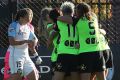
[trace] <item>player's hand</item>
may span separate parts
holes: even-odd
[[[39,65],[43,62],[42,61],[41,57],[37,56],[35,58],[35,62],[38,66]]]
[[[40,65],[42,63],[42,59],[41,58],[38,54],[37,52],[33,54],[34,56],[33,57],[33,61],[36,65]]]
[[[106,35],[106,31],[103,29],[99,29],[101,34]]]

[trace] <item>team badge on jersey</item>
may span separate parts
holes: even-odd
[[[83,71],[87,69],[87,66],[84,64],[80,64],[82,65],[78,66],[79,69]]]
[[[9,30],[7,31],[12,32],[16,30],[13,28],[9,28]]]

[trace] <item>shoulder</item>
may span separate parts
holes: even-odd
[[[17,26],[18,22],[14,21],[8,26],[10,27],[14,27],[15,28]]]
[[[27,24],[30,29],[30,30],[34,32],[34,28],[32,24],[28,23],[30,24]]]
[[[18,22],[13,21],[9,26],[8,31],[10,31],[10,32],[14,30],[15,31],[17,27],[18,23]]]
[[[79,17],[78,19],[75,15],[74,17],[72,17],[73,22],[73,26],[75,26],[79,20]]]

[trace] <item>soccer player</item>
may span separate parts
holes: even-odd
[[[54,74],[55,66],[58,55],[57,54],[57,49],[59,42],[59,37],[58,36],[60,35],[57,36],[54,38],[52,44],[53,42],[53,47],[54,47],[51,55],[52,69],[52,77]],[[54,9],[50,11],[49,16],[49,17],[51,21],[49,22],[52,22],[47,25],[47,29],[49,33],[50,36],[52,32],[55,24],[57,23],[57,19],[59,15],[60,17],[60,15],[57,9]],[[50,47],[52,46],[48,46],[48,48]]]
[[[97,76],[99,80],[106,80],[104,72],[105,68],[105,64],[103,55],[103,51],[107,49],[109,49],[108,45],[104,44],[104,41],[101,40],[103,40],[100,33],[98,26],[98,22],[95,18],[94,20],[93,12],[92,14],[91,9],[89,5],[85,3],[81,3],[77,5],[76,10],[77,20],[76,18],[77,24],[75,24],[77,27],[77,31],[78,31],[80,48],[79,51],[80,55],[79,53],[79,64],[78,68],[80,72],[81,80],[90,80],[90,77],[92,72],[96,72]]]
[[[106,79],[110,79],[111,80],[112,78],[113,72],[113,68],[112,70],[113,66],[113,57],[112,52],[108,44],[108,39],[106,37],[106,31],[105,30],[101,28],[101,24],[100,26],[100,30],[99,28],[100,32],[100,34],[99,38],[100,36],[103,43],[105,47],[106,44],[106,50],[102,50],[104,51],[102,52],[105,60],[106,70],[104,71],[105,73]],[[97,76],[96,78],[96,73],[92,73],[91,76],[91,80],[96,80]],[[111,69],[112,75],[111,76],[107,75],[109,74],[109,69]],[[97,18],[96,16],[95,18]]]
[[[54,25],[57,23],[57,19],[59,15],[60,17],[60,15],[57,9],[54,9],[50,11],[49,16],[52,22],[53,23],[51,23],[47,25],[47,29],[49,33],[50,35],[53,30]],[[60,37],[56,36],[53,41],[54,48],[51,56],[51,60],[53,63],[53,65],[55,61],[56,63],[57,57],[57,47],[59,42],[59,38]]]
[[[11,23],[8,30],[8,34],[10,45],[9,47],[10,51],[9,64],[11,72],[11,74],[9,80],[21,80],[22,78],[22,74],[25,78],[26,76],[28,80],[38,80],[38,75],[39,74],[35,73],[36,68],[34,64],[31,60],[28,53],[28,44],[34,43],[35,37],[36,37],[30,29],[29,25],[28,25],[32,20],[33,14],[32,10],[28,8],[24,8],[24,9],[19,10],[16,16],[16,17],[15,21]],[[37,59],[38,61],[36,62],[41,63],[39,58],[37,53],[35,53],[34,56],[37,57],[38,57]]]
[[[79,36],[80,49],[79,50],[79,61],[80,63],[79,67],[81,75],[81,80],[90,80],[90,77],[92,72],[96,72],[96,74],[99,80],[106,80],[105,73],[104,75],[104,70],[106,69],[103,55],[103,51],[109,48],[108,47],[108,46],[103,43],[105,42],[103,42],[101,37],[98,25],[98,21],[97,20],[93,18],[90,6],[88,4],[84,3],[81,3],[77,5],[76,10],[77,17],[79,18],[79,22],[78,20],[76,27],[77,25],[77,28]]]
[[[40,45],[42,46],[46,46],[46,42],[48,38],[48,34],[49,36],[47,29],[47,24],[50,23],[49,20],[50,22],[49,18],[49,14],[52,9],[53,8],[48,8],[46,7],[42,9],[40,15],[40,17],[38,23],[38,27],[39,33],[38,31],[39,35]]]
[[[58,55],[57,52],[58,44],[59,46],[60,35],[59,34],[54,38],[53,42],[54,48],[52,52],[51,58],[52,66],[53,75],[54,75],[55,67],[57,66],[55,66],[57,59]],[[49,17],[51,21],[49,22],[53,21],[52,22],[51,24],[47,24],[49,25],[47,26],[49,34],[51,34],[53,30],[56,23],[57,23],[57,19],[60,15],[59,11],[57,10],[59,9],[54,9],[50,11],[49,16]],[[70,73],[66,73],[64,79],[65,80],[71,80],[70,75]]]
[[[9,67],[9,54],[10,54],[10,51],[8,47],[8,50],[6,51],[5,60],[4,59],[5,67],[4,67],[4,79],[3,80],[8,80],[10,76],[10,67]],[[33,52],[31,55],[33,55],[33,53],[35,53],[36,52],[35,47],[37,43],[37,36],[35,42],[31,44],[29,44],[30,50],[32,50]],[[34,27],[30,23],[29,26],[31,31],[34,33]],[[35,65],[37,65],[38,66],[40,63],[39,64],[36,62],[36,57],[33,56],[32,59],[35,60],[33,61]],[[23,80],[27,80],[27,78],[23,77]],[[41,59],[41,62],[42,62],[42,59]],[[37,73],[38,71],[36,70]],[[35,43],[35,44],[34,43]],[[37,68],[38,69],[38,68]]]
[[[57,24],[55,28],[55,32],[60,34],[60,43],[58,45],[57,51],[58,55],[57,62],[56,60],[56,65],[54,66],[56,66],[53,78],[53,80],[63,80],[66,73],[70,73],[71,77],[72,80],[80,80],[78,79],[77,66],[77,56],[78,50],[75,45],[77,44],[78,40],[76,29],[76,27],[71,24],[66,23],[61,21],[57,21]],[[61,10],[63,15],[72,16],[74,13],[74,4],[70,2],[64,2],[61,6]],[[51,37],[50,41],[52,39]]]

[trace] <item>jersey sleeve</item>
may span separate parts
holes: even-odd
[[[30,30],[29,40],[38,41],[38,40],[35,34],[31,31]]]
[[[15,25],[17,24],[13,24],[13,23],[9,25],[8,32],[8,37],[15,37],[16,33],[16,30]]]

